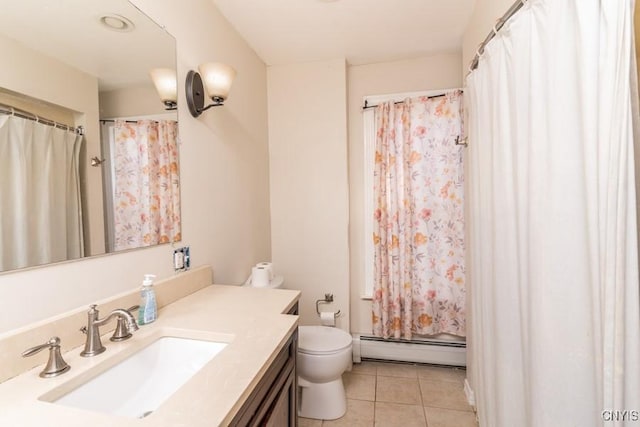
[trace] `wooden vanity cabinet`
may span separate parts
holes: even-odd
[[[231,422],[229,426],[240,426],[297,427],[297,385],[296,362],[298,333],[296,328],[287,342],[252,393]],[[297,313],[297,304],[290,310],[289,314]]]

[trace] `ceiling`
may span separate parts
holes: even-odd
[[[163,67],[175,68],[175,41],[171,36],[126,0],[59,0],[48,2],[40,0],[19,0],[7,5],[0,14],[0,35],[13,39],[38,52],[58,59],[67,64],[97,77],[101,90],[108,90],[146,83],[150,84],[148,71],[152,68]],[[106,28],[99,23],[102,16],[114,14],[121,15],[133,22],[135,29],[129,32],[117,32]]]
[[[444,52],[457,52],[461,50],[462,36],[471,16],[476,0],[211,0],[267,65],[273,65],[343,58],[354,65],[414,58]]]

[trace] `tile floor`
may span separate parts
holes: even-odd
[[[463,389],[466,371],[462,369],[447,368],[421,365],[374,362],[367,361],[354,365],[352,371],[344,373],[343,378],[346,391],[348,408],[346,415],[337,420],[327,421],[299,418],[299,427],[343,426],[354,427],[374,426],[379,427],[476,427],[475,414],[467,403]]]

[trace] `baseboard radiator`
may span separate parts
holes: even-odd
[[[419,363],[452,366],[466,366],[466,343],[462,341],[454,341],[434,339],[404,340],[386,339],[370,336],[355,334],[353,338],[353,361],[358,364],[363,360],[378,360]]]

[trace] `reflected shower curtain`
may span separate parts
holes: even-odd
[[[79,154],[84,138],[72,132],[19,117],[0,114],[0,271],[32,266],[78,258],[84,256],[79,169]]]
[[[632,30],[633,1],[529,0],[487,47],[476,70],[467,77],[467,103],[469,107],[468,196],[470,324],[469,379],[475,395],[480,425],[492,427],[634,425],[631,411],[640,411],[640,332],[634,155],[632,129],[632,96],[630,78],[634,73]]]
[[[421,97],[408,99],[401,103],[387,102],[377,107],[374,182],[374,291],[372,301],[372,315],[373,333],[378,337],[411,339],[412,334],[433,335],[443,333],[465,336],[465,287],[462,147],[454,142],[462,133],[462,92],[453,90],[445,96],[433,98]]]
[[[177,122],[168,120],[157,121],[143,120],[133,123],[117,120],[114,126],[114,134],[113,160],[114,174],[113,178],[114,250],[121,250],[177,241],[181,240],[179,176],[177,136]]]

